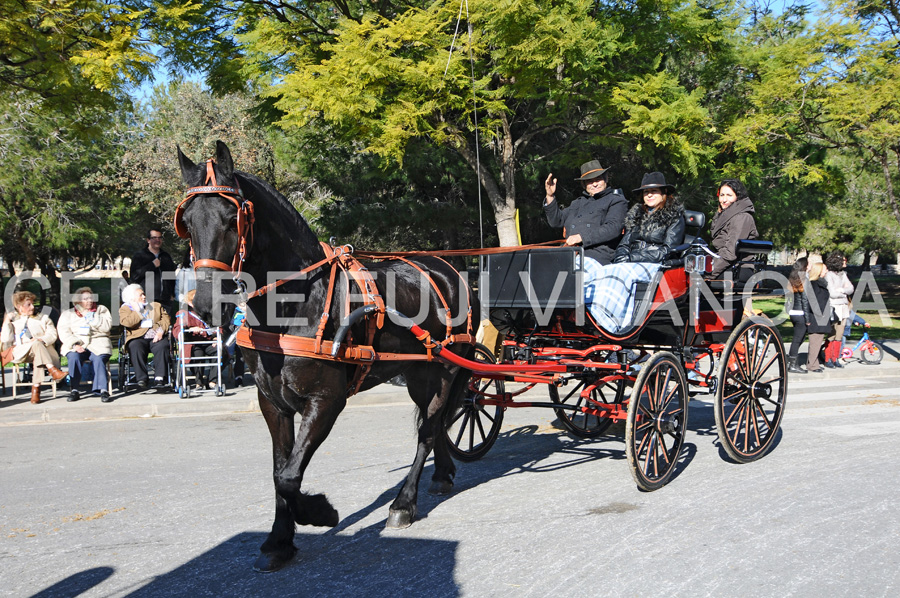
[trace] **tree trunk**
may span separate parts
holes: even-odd
[[[881,154],[880,159],[886,186],[886,190],[889,206],[896,220],[900,223],[900,210],[898,207],[893,187],[888,158],[887,149]],[[898,160],[900,160],[900,156],[898,156]]]
[[[457,134],[451,147],[469,164],[479,177],[483,188],[487,194],[494,214],[500,246],[505,247],[518,245],[515,222],[515,187],[507,188],[506,194],[502,194],[500,186],[494,176],[478,158],[475,152],[468,145],[463,135]],[[507,170],[510,166],[503,165]]]

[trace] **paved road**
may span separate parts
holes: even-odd
[[[309,490],[326,492],[342,516],[334,530],[298,529],[299,556],[288,568],[271,575],[254,574],[250,567],[271,524],[273,505],[268,436],[257,412],[212,413],[194,417],[145,417],[27,425],[4,420],[4,412],[22,405],[0,407],[0,450],[3,474],[0,489],[0,595],[17,596],[577,596],[897,596],[900,592],[900,524],[896,515],[900,420],[900,365],[886,362],[883,366],[849,368],[834,375],[793,377],[780,441],[772,453],[756,463],[738,466],[722,459],[716,441],[710,401],[693,400],[683,466],[669,485],[655,493],[639,493],[630,477],[621,437],[586,442],[574,440],[551,425],[552,412],[534,409],[509,410],[499,442],[481,462],[460,465],[455,494],[442,498],[420,495],[420,520],[407,530],[385,532],[386,513],[413,456],[413,413],[402,389],[390,386],[352,402],[315,458],[304,481]],[[61,402],[59,409],[93,408]]]

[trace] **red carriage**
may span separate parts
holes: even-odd
[[[739,268],[763,266],[773,244],[762,240],[741,241],[737,252],[744,258],[724,280],[705,280],[702,275],[709,258],[703,242],[697,238],[683,252],[683,262],[663,268],[650,283],[635,289],[639,299],[631,328],[612,335],[596,324],[582,304],[578,268],[580,248],[567,247],[530,249],[514,253],[488,256],[481,262],[481,299],[502,339],[498,355],[483,345],[476,346],[476,364],[451,360],[474,370],[465,399],[449,418],[446,433],[453,455],[466,462],[483,457],[498,438],[505,409],[521,407],[551,407],[568,431],[581,438],[600,437],[615,422],[624,420],[627,459],[638,487],[652,491],[666,484],[675,470],[687,427],[689,398],[697,393],[713,394],[716,427],[723,449],[736,462],[749,462],[764,456],[774,443],[783,413],[788,388],[784,345],[774,323],[761,316],[745,317],[745,302],[754,285],[740,282]],[[548,401],[523,400],[524,393],[542,383],[548,390]],[[704,214],[688,211],[689,223],[702,228]],[[518,383],[512,392],[506,384]]]

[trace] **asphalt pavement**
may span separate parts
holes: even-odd
[[[259,412],[256,388],[249,374],[244,376],[245,386],[227,387],[224,396],[216,397],[212,391],[195,392],[188,398],[182,399],[169,386],[140,392],[136,388],[123,392],[114,391],[111,403],[102,403],[99,397],[82,392],[82,398],[75,402],[67,402],[68,390],[64,384],[59,384],[56,398],[52,398],[49,384],[43,387],[41,404],[31,405],[28,386],[20,386],[17,396],[11,396],[10,373],[5,371],[7,386],[0,403],[0,426],[130,418],[144,418]],[[860,376],[861,372],[872,372],[876,375],[900,372],[900,341],[888,341],[882,344],[886,352],[882,364],[872,366],[851,360],[843,369],[827,370],[820,374],[792,375],[791,379],[801,380],[815,377],[826,380],[837,380]],[[405,392],[399,392],[396,386],[385,384],[352,397],[349,405],[383,404],[405,399]],[[801,361],[805,358],[806,344],[800,348]],[[117,374],[117,365],[111,364],[114,381]]]

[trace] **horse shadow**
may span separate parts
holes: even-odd
[[[526,474],[531,475],[554,472],[606,459],[626,461],[624,441],[624,423],[611,426],[604,436],[591,439],[576,438],[565,431],[554,433],[538,433],[539,426],[530,424],[501,432],[495,444],[486,456],[476,461],[459,464],[453,492],[449,495],[432,495],[424,491],[433,472],[433,460],[429,459],[423,472],[419,495],[417,520],[426,519],[432,510],[445,501],[488,482],[508,477]],[[347,529],[376,512],[384,511],[385,517],[363,529],[368,533],[380,534],[387,520],[388,508],[405,481],[405,476],[395,486],[384,491],[368,505],[341,519],[338,525],[323,535],[334,535]],[[684,442],[672,479],[676,479],[696,455],[696,445]],[[407,472],[408,465],[392,470],[397,473]],[[556,455],[555,459],[547,460],[552,455]]]
[[[115,569],[108,567],[96,567],[76,573],[32,595],[31,598],[73,598],[80,595],[97,586],[115,574]]]
[[[332,595],[387,597],[414,594],[412,588],[428,588],[428,596],[453,598],[462,594],[454,579],[457,543],[443,540],[384,537],[364,531],[365,541],[359,542],[359,535],[331,537],[315,534],[298,533],[295,540],[301,549],[291,565],[273,574],[257,574],[252,567],[259,545],[267,538],[264,532],[243,532],[234,536],[168,572],[154,577],[139,588],[120,588],[113,593],[139,598],[165,596],[328,596]],[[68,598],[78,596],[114,577],[115,570],[109,567],[99,567],[74,574],[34,594],[32,598]]]

